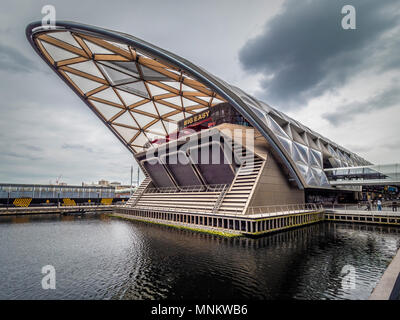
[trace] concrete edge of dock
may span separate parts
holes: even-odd
[[[400,299],[400,249],[399,249],[378,283],[372,292],[371,297],[370,295],[369,300],[396,300]]]

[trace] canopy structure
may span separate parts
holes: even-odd
[[[329,183],[323,170],[325,162],[329,162],[331,167],[340,167],[366,165],[370,163],[277,110],[245,93],[240,89],[230,85],[199,67],[182,58],[130,35],[73,22],[58,21],[55,27],[42,26],[40,21],[30,24],[26,30],[27,37],[34,49],[47,63],[75,92],[131,152],[135,154],[142,151],[155,140],[176,131],[178,121],[222,102],[227,102],[246,118],[252,126],[260,132],[272,147],[275,154],[284,165],[289,174],[296,182],[299,188],[310,187],[329,187]]]

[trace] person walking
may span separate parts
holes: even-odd
[[[378,199],[377,203],[377,207],[378,211],[382,211],[382,203],[380,199]]]

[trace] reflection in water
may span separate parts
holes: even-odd
[[[400,245],[400,228],[328,223],[316,224],[256,239],[243,238],[231,239],[137,222],[130,222],[109,218],[105,215],[80,217],[51,215],[25,217],[0,217],[0,278],[0,299],[206,299],[367,299],[379,279]],[[56,268],[56,290],[42,290],[41,285],[41,267],[49,263]],[[343,290],[341,270],[346,265],[353,265],[356,271],[356,288]]]

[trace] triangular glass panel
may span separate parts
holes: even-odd
[[[176,132],[178,128],[176,123],[165,121],[164,120],[164,124],[166,129],[169,135],[170,134],[173,132]]]
[[[181,88],[181,83],[176,81],[161,81],[161,83],[162,83],[173,88],[177,90],[180,90]]]
[[[103,71],[112,85],[118,85],[130,82],[138,80],[132,76],[121,72],[109,67],[99,64],[100,67]]]
[[[317,186],[319,185],[319,181],[316,180],[311,169],[312,168],[310,168],[307,173],[306,176],[306,182],[308,185]]]
[[[137,122],[141,128],[145,127],[146,125],[155,120],[155,118],[151,117],[138,113],[132,112],[132,114]]]
[[[165,133],[164,126],[163,128],[162,122],[161,120],[157,121],[157,122],[146,129],[147,130],[151,131],[155,133],[164,135]]]
[[[102,84],[88,79],[83,77],[78,76],[74,74],[67,72],[65,72],[70,79],[74,82],[76,86],[80,88],[83,92],[84,93],[86,93],[99,87],[103,85]]]
[[[184,92],[197,92],[199,91],[195,89],[182,83],[182,87],[181,91]]]
[[[304,178],[306,178],[308,170],[308,166],[307,166],[304,164],[296,162],[296,165],[299,170]]]
[[[181,98],[180,96],[174,96],[176,97],[172,97],[163,99],[161,100],[172,104],[180,108],[182,107]]]
[[[268,116],[265,116],[268,118],[269,122],[269,127],[275,134],[280,135],[286,138],[290,138],[289,137],[281,127],[276,122],[272,117]]]
[[[91,97],[95,97],[101,99],[112,102],[117,104],[122,105],[120,100],[112,88],[108,87],[108,88],[101,91],[92,95]]]
[[[115,123],[126,125],[130,126],[135,127],[137,126],[132,117],[129,111],[127,111],[113,121]]]
[[[276,136],[286,150],[291,156],[292,154],[292,142],[291,140],[280,136]]]
[[[319,152],[315,150],[310,148],[309,151],[310,155],[309,153],[310,164],[313,166],[320,167],[322,167],[322,154]]]
[[[305,146],[296,142],[294,142],[294,144],[297,148],[297,149],[301,154],[301,155],[305,162],[306,163],[308,164],[308,147]]]
[[[170,78],[154,70],[141,65],[142,66],[140,66],[142,70],[143,78],[145,80],[161,81],[165,80],[170,79]]]
[[[150,141],[146,137],[142,131],[132,143],[133,144],[141,146],[145,144]]]
[[[213,106],[215,104],[225,103],[225,101],[223,101],[215,97],[214,97],[212,101]]]
[[[208,103],[210,102],[211,97],[207,96],[208,97],[200,96],[196,96],[196,98],[197,98],[204,101]]]
[[[198,108],[189,110],[190,111],[198,113],[209,109],[209,108],[203,106],[202,108]]]
[[[306,160],[303,157],[301,153],[298,149],[298,146],[294,143],[293,142],[292,149],[292,157],[294,161],[299,162],[306,164],[307,164]]]
[[[147,83],[148,88],[149,88],[152,97],[159,95],[167,94],[171,93],[171,92],[159,87],[149,83]]]
[[[133,110],[138,110],[153,114],[154,114],[155,117],[159,117],[158,116],[157,112],[152,101],[149,102],[144,104],[143,104],[134,108]]]
[[[104,48],[85,39],[84,41],[90,50],[93,54],[115,54],[115,53]]]
[[[78,57],[79,56],[71,52],[60,48],[54,45],[48,43],[44,41],[41,41],[42,44],[45,49],[55,62],[56,61],[60,61],[64,60]]]
[[[139,96],[129,93],[125,91],[116,89],[119,95],[122,99],[127,107],[128,106],[129,106],[143,100],[143,98]]]
[[[135,135],[138,131],[138,130],[130,128],[123,127],[121,126],[113,125],[113,127],[120,135],[126,142],[129,142]]]
[[[176,114],[168,117],[168,119],[175,121],[179,121],[183,119],[184,119],[184,115],[183,112],[180,112]]]
[[[70,32],[55,32],[47,34],[51,37],[69,44],[74,46],[78,48],[82,48],[80,46]]]
[[[126,61],[128,62],[123,61],[107,62],[105,61],[101,63],[120,71],[133,76],[139,79],[140,77],[139,73],[137,69],[136,63],[131,61]]]
[[[173,111],[176,111],[176,109],[169,107],[159,103],[156,103],[156,106],[158,111],[160,115],[161,116],[162,116]]]
[[[197,105],[199,105],[199,103],[191,100],[184,97],[182,97],[183,105],[185,108]]]
[[[95,107],[98,111],[107,121],[123,110],[124,109],[122,109],[112,106],[99,102],[91,100],[90,101]]]
[[[119,88],[124,89],[124,90],[129,92],[146,98],[150,98],[147,90],[143,82],[144,81],[138,81],[136,82],[129,83],[122,85],[120,85]]]
[[[104,79],[103,75],[101,73],[94,62],[90,60],[91,61],[86,61],[69,65],[69,67],[70,67],[79,71],[95,76],[99,78]]]

